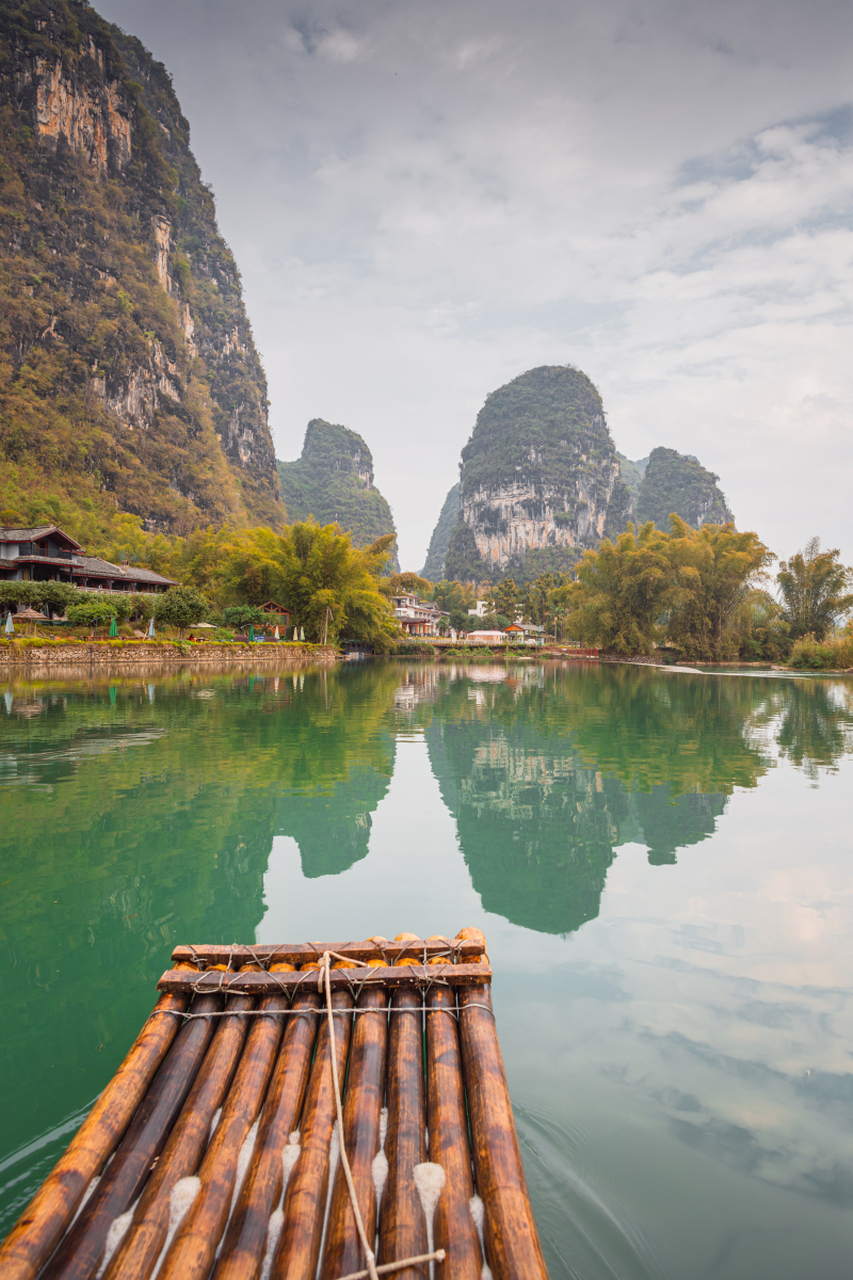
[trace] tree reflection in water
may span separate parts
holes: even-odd
[[[675,863],[677,852],[711,836],[734,788],[751,788],[774,763],[774,737],[779,751],[815,777],[849,749],[853,722],[848,699],[812,682],[690,675],[613,665],[593,671],[571,667],[530,670],[495,683],[471,668],[465,680],[441,682],[426,733],[433,769],[458,827],[461,848],[484,906],[515,923],[544,932],[567,934],[598,914],[600,898],[615,849],[628,842],[645,843],[651,864]]]
[[[642,842],[652,863],[664,864],[712,834],[734,788],[753,788],[780,753],[815,780],[853,746],[853,703],[844,682],[678,675],[633,668],[519,664],[467,667],[389,662],[325,672],[214,676],[210,671],[59,683],[7,682],[0,706],[0,866],[0,919],[7,1011],[0,1121],[7,1151],[48,1129],[102,1088],[150,1007],[152,987],[176,941],[250,940],[264,912],[263,880],[276,834],[298,843],[305,877],[336,877],[368,855],[373,815],[392,782],[398,733],[423,733],[444,800],[455,820],[462,853],[485,909],[532,929],[566,935],[597,915],[608,869],[620,845]],[[57,1151],[48,1143],[22,1183],[10,1182],[9,1215]]]

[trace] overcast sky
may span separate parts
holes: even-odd
[[[394,508],[404,568],[418,568],[478,410],[489,392],[536,364],[575,363],[600,389],[617,449],[635,459],[661,444],[692,454],[716,472],[741,528],[753,528],[784,558],[816,534],[853,562],[851,296],[853,292],[853,7],[848,0],[727,0],[699,5],[658,0],[306,0],[94,0],[99,12],[139,38],[172,73],[203,176],[214,188],[220,226],[241,268],[248,311],[269,381],[272,428],[278,457],[298,457],[308,419],[319,416],[360,431],[373,452],[377,485]]]

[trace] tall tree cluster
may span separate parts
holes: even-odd
[[[781,604],[767,591],[768,569],[775,557],[753,532],[737,532],[732,524],[707,524],[696,530],[676,515],[670,517],[671,533],[662,532],[649,521],[638,530],[632,525],[615,540],[586,553],[578,566],[577,579],[552,593],[554,603],[564,606],[567,635],[621,654],[648,654],[656,644],[669,643],[690,659],[723,660],[744,654],[766,657],[781,656],[792,641],[809,634],[820,640],[853,609],[853,572],[840,564],[838,550],[822,551],[816,538],[781,567],[776,578]]]

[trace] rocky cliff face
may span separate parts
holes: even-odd
[[[189,132],[166,71],[137,41],[112,28],[81,0],[25,0],[0,10],[0,134],[0,271],[7,302],[0,330],[0,454],[19,477],[36,476],[39,486],[72,502],[103,502],[142,516],[147,527],[182,532],[199,524],[276,522],[282,515],[267,413],[266,384],[242,301],[239,272],[216,227],[214,203],[189,148]]]
[[[311,515],[321,524],[336,522],[351,534],[354,545],[363,547],[388,534],[396,534],[392,512],[386,500],[374,486],[373,461],[370,449],[359,434],[339,424],[331,424],[319,418],[308,423],[301,457],[293,462],[279,461],[277,465],[282,495],[289,520],[305,520]],[[394,567],[398,569],[395,552]]]
[[[567,366],[545,366],[527,372],[488,397],[462,455],[459,519],[448,546],[444,567],[447,578],[497,578],[511,573],[519,583],[544,572],[570,569],[583,550],[622,530],[632,509],[597,390],[582,372]]]
[[[734,522],[734,516],[728,508],[724,494],[717,486],[718,476],[702,466],[695,457],[681,454],[672,449],[660,447],[651,451],[635,501],[636,519],[639,524],[652,519],[659,528],[669,530],[669,515],[674,512],[688,524],[697,529],[704,524]]]

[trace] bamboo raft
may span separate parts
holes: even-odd
[[[491,1003],[491,973],[482,933],[465,928],[454,938],[376,937],[360,942],[267,946],[180,946],[158,984],[159,999],[126,1058],[55,1167],[0,1248],[0,1275],[6,1280],[102,1277],[106,1280],[257,1280],[339,1280],[392,1275],[409,1280],[482,1280],[548,1280],[528,1194]]]

